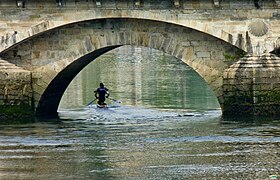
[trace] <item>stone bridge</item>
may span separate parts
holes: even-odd
[[[124,45],[141,46],[157,49],[174,56],[183,61],[201,75],[215,93],[220,103],[224,115],[280,115],[280,74],[278,73],[280,62],[278,57],[280,44],[280,1],[270,0],[266,1],[234,0],[223,1],[215,0],[202,0],[198,1],[176,0],[104,0],[100,1],[76,0],[47,0],[40,2],[33,0],[1,0],[0,5],[0,58],[0,75],[1,79],[0,88],[0,103],[2,116],[20,114],[41,116],[48,115],[56,115],[59,103],[65,90],[73,78],[88,64],[99,56],[113,49]]]

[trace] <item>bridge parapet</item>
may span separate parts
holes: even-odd
[[[230,0],[226,1],[214,0],[202,0],[198,1],[180,0],[130,0],[126,1],[120,0],[95,0],[91,1],[63,0],[46,0],[42,1],[34,0],[1,0],[0,4],[0,8],[6,9],[7,8],[22,8],[29,9],[27,8],[37,9],[48,8],[46,9],[55,8],[91,8],[95,8],[118,9],[257,9],[274,8],[278,8],[280,4],[278,0],[258,1],[252,1]]]

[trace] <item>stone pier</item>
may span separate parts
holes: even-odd
[[[248,56],[241,59],[236,63],[229,68],[225,70],[223,80],[223,100],[221,103],[222,111],[225,116],[280,116],[280,58],[272,54],[267,53],[260,56]]]
[[[31,72],[23,69],[3,60],[0,60],[0,80],[1,78],[0,85],[0,119],[17,118],[29,118],[33,117],[32,97],[31,78]]]

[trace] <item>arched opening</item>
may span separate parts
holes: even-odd
[[[91,63],[75,78],[66,91],[59,106],[65,113],[67,109],[79,108],[83,108],[86,104],[94,99],[94,91],[102,81],[110,89],[110,93],[113,98],[121,100],[123,105],[147,107],[163,109],[198,111],[216,109],[220,107],[217,99],[212,90],[200,76],[195,71],[180,60],[161,51],[145,47],[123,46],[108,52],[99,57]]]

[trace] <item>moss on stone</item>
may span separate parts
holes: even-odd
[[[239,50],[234,54],[232,54],[224,52],[224,54],[223,54],[226,60],[227,59],[229,61],[236,61],[241,58],[243,58],[246,54],[247,53],[241,50]]]
[[[2,120],[18,118],[22,119],[23,118],[34,118],[34,113],[31,106],[27,104],[22,104],[20,105],[1,105],[0,108],[0,118],[1,122]]]
[[[257,91],[259,92],[255,92],[255,97],[258,97],[258,101],[259,103],[270,102],[280,102],[280,92],[276,91]]]

